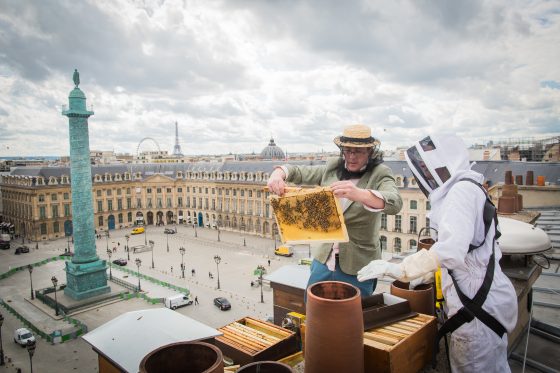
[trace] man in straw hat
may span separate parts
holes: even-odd
[[[347,282],[359,288],[363,297],[373,294],[377,279],[359,282],[356,276],[358,271],[372,260],[381,258],[379,231],[382,213],[394,215],[400,211],[402,203],[393,175],[389,167],[383,165],[382,155],[379,149],[380,141],[371,136],[371,129],[365,125],[357,124],[345,127],[342,135],[335,138],[334,142],[340,149],[340,157],[328,160],[325,165],[311,166],[303,166],[287,165],[276,168],[272,173],[267,184],[270,190],[277,195],[283,196],[287,182],[303,185],[329,186],[341,204],[350,242],[318,244],[312,248],[313,259],[308,287],[317,282],[330,280]]]

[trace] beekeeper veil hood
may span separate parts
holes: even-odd
[[[459,137],[452,135],[433,135],[424,138],[406,151],[405,156],[408,164],[417,181],[420,188],[426,196],[433,196],[434,192],[441,193],[448,189],[447,186],[451,184],[456,180],[458,175],[470,170],[468,158],[468,152],[464,143]]]

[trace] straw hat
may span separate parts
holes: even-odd
[[[344,128],[342,135],[334,138],[334,143],[339,147],[372,147],[379,146],[380,142],[376,139],[371,136],[371,129],[367,126],[360,124],[355,124],[353,125],[349,125]]]

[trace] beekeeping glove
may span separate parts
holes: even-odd
[[[390,263],[390,262],[383,260],[373,260],[367,265],[358,271],[357,277],[359,281],[364,281],[372,279],[377,279],[384,276],[389,276],[396,279],[400,278],[402,275],[401,264]]]
[[[418,278],[411,281],[409,287],[412,291],[413,290],[418,286],[424,284],[429,284],[434,282],[434,272],[429,272],[423,276]]]
[[[375,278],[379,278],[386,275],[405,282],[409,282],[422,277],[438,269],[438,261],[435,252],[423,249],[409,256],[408,256],[399,264],[392,263],[382,260],[374,260],[364,267],[358,272],[358,280],[363,281]]]

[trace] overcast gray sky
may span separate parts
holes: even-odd
[[[79,69],[82,89],[96,114],[89,119],[90,149],[135,153],[141,139],[152,136],[164,150],[172,151],[175,137],[174,122],[178,121],[180,141],[184,154],[216,154],[261,151],[272,135],[278,145],[289,152],[336,150],[332,140],[346,123],[366,123],[385,148],[408,145],[428,133],[451,132],[461,135],[468,144],[490,138],[559,135],[560,127],[560,1],[498,0],[494,1],[400,0],[339,1],[255,0],[167,0],[0,0],[0,155],[68,155],[68,120],[59,113],[73,87],[72,72]],[[144,141],[140,150],[154,150],[152,142]]]

